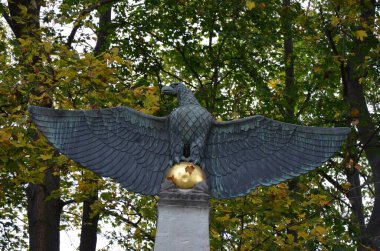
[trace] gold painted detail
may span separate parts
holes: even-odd
[[[172,182],[178,187],[184,189],[188,189],[192,188],[197,184],[203,181],[207,181],[204,173],[200,167],[189,162],[181,162],[177,164],[176,164],[168,170],[166,177],[166,179]]]

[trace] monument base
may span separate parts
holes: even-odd
[[[209,196],[207,186],[204,182],[197,185],[191,189],[179,189],[169,182],[165,182],[162,187],[160,195],[160,200],[157,207],[158,214],[157,228],[154,251],[161,251],[206,251],[210,251],[209,238]]]

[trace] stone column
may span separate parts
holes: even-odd
[[[155,241],[155,251],[210,251],[209,238],[209,196],[207,192],[207,186],[204,182],[191,189],[181,189],[169,184],[163,185],[160,195],[160,200],[157,207],[158,213],[157,231]]]

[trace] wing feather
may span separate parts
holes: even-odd
[[[98,173],[103,176],[114,178],[130,191],[146,194],[158,194],[163,176],[163,172],[169,167],[170,145],[168,130],[168,121],[166,117],[161,118],[147,115],[126,107],[120,107],[97,110],[57,110],[33,106],[29,106],[29,111],[37,127],[50,143],[62,153],[87,168]]]
[[[257,186],[262,185],[267,186],[279,183],[307,172],[321,165],[331,157],[334,153],[338,151],[350,130],[349,128],[331,128],[309,127],[290,124],[272,120],[261,116],[254,116],[235,121],[223,122],[215,122],[212,128],[206,144],[205,155],[205,169],[211,189],[211,196],[218,198],[230,198],[245,195]]]

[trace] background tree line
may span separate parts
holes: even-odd
[[[167,115],[175,106],[175,101],[161,98],[159,94],[162,86],[175,81],[183,82],[194,91],[198,99],[217,119],[228,120],[258,114],[286,122],[318,126],[352,126],[352,132],[340,153],[316,171],[273,187],[260,187],[247,196],[231,200],[212,201],[210,234],[212,250],[339,250],[380,250],[380,167],[379,2],[375,0],[311,0],[307,1],[205,0],[192,1],[172,0],[119,1],[115,0],[73,0],[53,1],[31,0],[10,0],[0,3],[0,128],[0,249],[59,250],[59,235],[62,230],[81,229],[79,250],[95,250],[97,232],[107,237],[111,245],[116,243],[126,249],[151,249],[154,244],[157,196],[145,197],[127,192],[111,181],[100,178],[54,151],[37,131],[27,114],[27,104],[66,109],[92,109],[124,105],[158,116]],[[105,231],[103,224],[110,224],[115,228]]]

